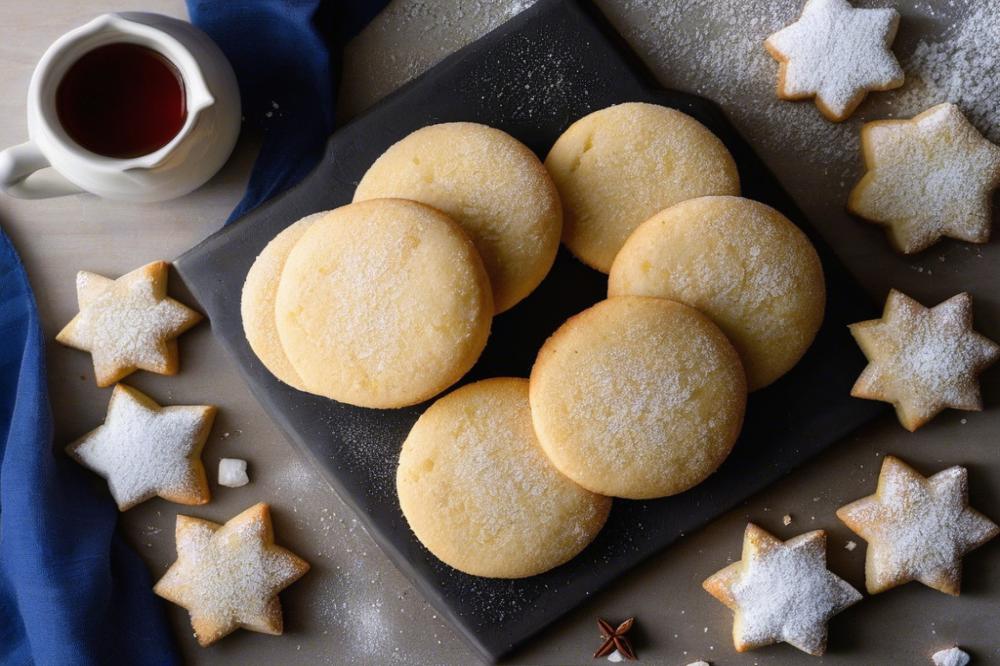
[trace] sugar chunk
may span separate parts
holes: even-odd
[[[941,650],[932,655],[932,660],[935,666],[966,666],[970,661],[970,656],[958,647],[952,647],[952,648]]]
[[[218,478],[218,483],[223,486],[230,487],[240,487],[249,483],[249,478],[247,472],[247,462],[241,459],[227,458],[222,458],[219,463]]]

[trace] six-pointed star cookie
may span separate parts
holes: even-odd
[[[866,588],[873,595],[915,579],[930,587],[957,596],[960,589],[962,555],[1000,534],[1000,528],[984,516],[968,506],[967,469],[955,466],[926,478],[897,458],[887,455],[882,465],[876,493],[838,509],[837,515],[848,527],[869,543],[866,558]]]
[[[282,613],[278,593],[305,574],[309,568],[309,564],[287,550],[275,545],[268,504],[258,503],[222,525],[178,514],[176,528],[177,560],[153,587],[156,594],[187,609],[199,644],[205,647],[239,628],[275,635],[283,633]]]
[[[176,374],[178,367],[176,337],[198,322],[202,316],[166,295],[168,263],[160,261],[151,263],[114,280],[90,272],[80,272],[77,277],[77,292],[80,311],[55,338],[64,345],[92,353],[97,384],[102,387],[111,385],[137,369],[169,375]]]
[[[977,374],[1000,357],[1000,346],[972,330],[972,304],[969,294],[961,293],[929,309],[899,291],[892,290],[888,296],[882,318],[853,324],[848,327],[869,362],[852,389],[851,396],[893,403],[901,425],[913,432],[946,407],[976,411],[982,408]]]
[[[742,559],[717,572],[702,584],[706,590],[735,612],[733,636],[736,649],[740,652],[779,642],[786,642],[810,654],[821,655],[825,651],[827,634],[826,622],[833,616],[861,599],[860,593],[826,568],[826,535],[822,530],[812,531],[783,542],[750,522],[744,534]]]
[[[865,124],[861,132],[862,152],[867,171],[851,192],[847,206],[851,212],[874,223],[886,226],[890,242],[898,251],[908,254],[918,252],[935,243],[943,236],[976,243],[985,243],[989,238],[992,214],[991,192],[1000,184],[1000,147],[991,143],[976,130],[954,104],[947,103],[935,106],[909,120],[883,120]]]
[[[67,447],[67,452],[80,463],[106,479],[111,493],[121,512],[156,495],[177,503],[192,505],[208,503],[210,495],[206,474],[200,458],[201,451],[210,431],[216,411],[214,406],[180,406],[162,407],[136,389],[120,384],[114,388],[104,424]]]
[[[904,74],[890,49],[898,25],[899,15],[894,9],[855,9],[845,0],[808,0],[798,21],[771,35],[765,42],[766,49],[780,63],[777,92],[781,99],[797,100],[815,96],[817,108],[831,121],[844,121],[861,102],[869,91],[890,90],[903,84]]]

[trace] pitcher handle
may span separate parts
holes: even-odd
[[[0,151],[0,189],[13,197],[28,199],[38,199],[63,196],[84,191],[57,172],[34,143],[29,141]]]

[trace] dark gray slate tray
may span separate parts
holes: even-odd
[[[879,404],[849,398],[849,389],[865,363],[848,334],[846,324],[878,315],[872,305],[760,160],[712,103],[687,94],[662,90],[596,9],[583,1],[543,0],[498,29],[456,53],[330,137],[323,162],[301,185],[218,232],[176,260],[176,269],[210,319],[213,330],[237,362],[256,397],[297,446],[320,468],[338,494],[355,510],[381,548],[482,656],[495,661],[633,566],[752,495],[884,410]],[[727,463],[705,483],[676,497],[644,502],[618,500],[600,537],[576,559],[546,574],[515,581],[479,579],[456,572],[436,560],[412,536],[399,510],[393,482],[398,452],[408,430],[426,405],[399,410],[364,410],[298,392],[275,380],[254,357],[242,333],[239,303],[244,276],[258,253],[275,234],[302,216],[348,203],[363,172],[389,145],[415,129],[431,123],[462,120],[482,122],[510,132],[543,157],[557,136],[574,120],[593,110],[624,101],[647,101],[677,108],[699,119],[725,142],[738,164],[745,195],[776,207],[806,231],[816,245],[825,266],[829,298],[825,323],[815,343],[800,364],[776,384],[751,396],[744,432]],[[493,376],[527,376],[538,348],[563,320],[605,297],[606,277],[583,266],[563,250],[546,280],[528,299],[496,319],[486,352],[463,382]]]

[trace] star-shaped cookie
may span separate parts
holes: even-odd
[[[836,516],[868,543],[866,558],[866,586],[869,593],[875,594],[914,580],[947,594],[958,595],[960,590],[962,556],[998,535],[1000,528],[986,517],[968,506],[967,469],[955,466],[926,478],[898,458],[885,456],[875,494],[858,500],[839,509]]]
[[[137,369],[168,375],[176,374],[179,365],[176,337],[200,321],[201,315],[166,295],[168,263],[158,260],[114,280],[92,273],[81,271],[76,278],[79,312],[56,337],[61,344],[92,353],[97,385],[103,387],[111,385]]]
[[[241,627],[253,631],[280,636],[283,628],[282,613],[278,593],[305,574],[309,568],[308,563],[282,547],[275,545],[268,505],[259,502],[222,525],[204,520],[178,514],[176,526],[176,545],[178,558],[153,588],[156,594],[187,609],[199,644],[207,646]]]
[[[702,585],[707,591],[735,612],[733,635],[736,650],[740,652],[780,642],[786,642],[809,654],[820,655],[825,651],[827,635],[827,620],[860,600],[862,594],[826,568],[826,534],[821,530],[812,531],[783,542],[750,522],[745,531],[741,560],[728,566],[707,579]]]
[[[977,374],[1000,358],[1000,346],[973,330],[971,297],[963,292],[929,309],[899,291],[892,290],[888,296],[882,318],[853,324],[848,327],[869,362],[852,389],[851,396],[893,403],[900,423],[911,432],[923,425],[945,408],[977,411],[982,408]]]
[[[133,388],[118,383],[113,390],[104,424],[68,446],[66,451],[81,464],[106,479],[111,493],[121,512],[156,495],[176,503],[191,505],[205,504],[211,499],[206,474],[200,458],[201,451],[208,437],[216,412],[214,406],[179,406],[161,407],[149,397]]]
[[[991,192],[1000,184],[1000,147],[991,143],[977,131],[954,104],[946,103],[933,107],[909,120],[883,120],[864,124],[861,135],[862,153],[867,171],[849,195],[848,210],[871,222],[886,226],[890,242],[895,249],[906,254],[919,252],[935,243],[943,236],[975,243],[984,243],[989,239],[992,216]]]
[[[777,94],[781,99],[796,100],[814,97],[818,108],[828,119],[837,122],[845,120],[861,102],[869,91],[884,91],[902,86],[904,73],[890,49],[899,21],[899,13],[892,9],[856,9],[845,0],[808,0],[798,21],[771,35],[765,42],[765,48],[779,63]]]

